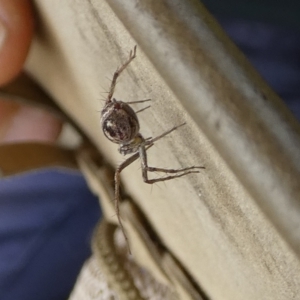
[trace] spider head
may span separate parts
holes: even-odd
[[[125,155],[134,153],[138,151],[141,144],[145,142],[145,141],[141,134],[137,134],[137,136],[132,140],[128,143],[124,144],[121,144],[118,150],[119,150],[120,154]]]
[[[130,106],[124,102],[113,99],[113,100],[107,103],[101,113],[101,123],[103,132],[106,137],[111,141],[118,144],[127,144],[135,138],[139,132],[139,123],[136,114]]]

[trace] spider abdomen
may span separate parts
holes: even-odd
[[[115,143],[128,143],[138,134],[140,129],[138,120],[136,114],[130,106],[122,101],[117,101],[115,100],[110,103],[103,109],[101,119],[102,129],[106,137],[111,141]]]

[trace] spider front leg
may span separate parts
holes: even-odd
[[[137,46],[135,46],[132,52],[132,50],[131,49],[128,60],[121,66],[116,70],[113,76],[112,82],[111,85],[106,102],[106,104],[110,102],[113,96],[114,91],[117,81],[117,79],[120,75],[126,68],[130,63],[136,56],[136,50]]]

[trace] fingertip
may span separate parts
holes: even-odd
[[[0,0],[0,71],[0,85],[5,84],[17,76],[22,68],[28,53],[33,34],[34,22],[31,2],[28,0]]]
[[[39,108],[23,105],[16,103],[7,101],[0,101],[0,144],[5,143],[27,141],[35,141],[51,143],[56,141],[62,129],[62,122],[54,116]]]
[[[33,35],[34,27],[34,20],[32,8],[30,0],[0,0],[0,86],[4,85],[16,77],[22,69],[28,53]],[[49,114],[36,108],[25,106],[10,102],[0,101],[0,143],[11,142],[26,141],[31,140],[47,142],[54,142],[59,135],[62,127],[62,122]]]

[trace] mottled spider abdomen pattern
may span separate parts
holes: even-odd
[[[102,128],[105,136],[111,141],[118,144],[129,143],[139,132],[139,122],[137,118],[136,114],[131,107],[127,104],[121,101],[116,101],[114,98],[111,102],[106,105],[101,114],[101,118]]]

